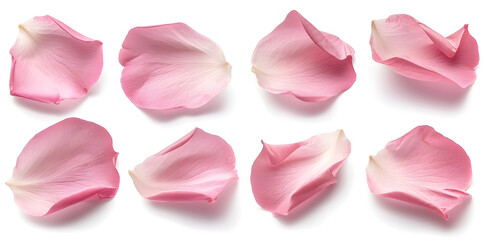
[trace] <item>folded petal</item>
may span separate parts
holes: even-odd
[[[103,65],[102,42],[83,36],[55,18],[48,16],[34,18],[24,23],[19,25],[19,34],[15,44],[11,49],[12,61],[10,80],[10,87],[11,95],[22,97],[42,102],[58,104],[65,99],[76,99],[84,97],[89,89],[99,80]]]
[[[68,118],[42,131],[34,136],[25,147],[18,158],[12,177],[7,183],[13,192],[17,205],[27,214],[35,216],[44,216],[85,200],[111,198],[115,196],[119,185],[119,176],[115,166],[118,153],[113,150],[111,135],[104,128],[94,123],[75,118]]]
[[[342,130],[331,133],[320,134],[304,141],[296,143],[283,145],[270,145],[263,142],[263,149],[252,166],[251,179],[252,188],[254,196],[258,204],[264,209],[271,212],[275,215],[287,215],[292,209],[313,196],[328,186],[337,182],[336,176],[343,162],[351,152],[350,143],[344,134]]]
[[[183,23],[177,23],[146,27],[139,27],[131,29],[125,39],[119,55],[119,61],[124,67],[121,79],[121,84],[126,95],[133,103],[139,107],[151,109],[197,108],[205,104],[222,91],[230,81],[231,71],[231,66],[225,59],[223,52],[218,45],[208,38],[198,33]]]
[[[350,46],[335,36],[318,30],[296,11],[291,11],[283,22],[259,42],[253,54],[252,60],[253,70],[261,87],[272,94],[290,94],[301,100],[309,102],[323,101],[344,92],[352,86],[356,78],[352,63],[352,58],[354,51]]]
[[[478,46],[476,40],[469,34],[467,25],[448,37],[444,37],[430,28],[408,15],[400,14],[402,15],[393,15],[385,19],[372,21],[372,33],[370,43],[375,61],[387,65],[395,72],[406,77],[418,80],[434,82],[443,82],[455,84],[465,89],[474,82],[476,78],[475,68],[478,64],[479,60]]]
[[[462,202],[462,201],[470,195],[464,192],[470,185],[472,174],[470,159],[466,153],[459,145],[435,131],[431,126],[419,126],[400,138],[390,142],[375,156],[371,156],[367,170],[367,179],[370,190],[375,194],[385,197],[399,200],[425,207],[439,214],[444,218],[448,218],[447,213]]]
[[[231,179],[237,179],[237,172],[235,169],[235,158],[234,153],[230,145],[220,137],[209,134],[198,128],[197,128],[160,152],[150,157],[129,172],[137,189],[142,196],[147,199],[157,201],[203,201],[214,202],[219,194]]]

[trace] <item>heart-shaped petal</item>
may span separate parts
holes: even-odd
[[[22,97],[42,102],[58,104],[65,99],[76,99],[84,97],[88,90],[99,80],[103,65],[102,42],[83,36],[58,20],[50,16],[34,17],[34,18],[24,23],[19,25],[19,34],[15,44],[11,49],[12,61],[10,80],[10,87],[11,95]]]
[[[137,189],[142,196],[147,199],[157,201],[203,201],[214,202],[219,194],[231,179],[237,179],[237,172],[235,169],[235,158],[234,153],[230,145],[220,137],[209,134],[198,128],[197,128],[160,152],[150,157],[129,172]]]
[[[444,218],[448,218],[447,213],[462,202],[462,201],[470,195],[464,192],[470,185],[472,174],[470,159],[464,150],[459,145],[435,131],[431,126],[419,126],[400,138],[390,142],[375,156],[371,156],[367,170],[367,179],[370,190],[377,195],[398,200],[425,207],[439,214]]]
[[[283,22],[259,42],[253,54],[252,60],[253,70],[261,87],[272,94],[290,94],[301,100],[309,102],[323,101],[344,92],[352,86],[356,78],[352,63],[352,57],[354,50],[347,44],[335,36],[318,30],[296,11],[291,11]]]
[[[218,45],[208,38],[198,33],[183,23],[177,23],[146,27],[137,27],[130,30],[124,41],[119,56],[119,61],[124,67],[121,79],[121,84],[126,95],[137,107],[151,109],[198,108],[205,104],[222,91],[230,81],[231,71],[231,66],[225,59],[223,52]]]
[[[390,16],[386,19],[372,21],[372,33],[370,43],[375,61],[389,66],[396,73],[409,78],[425,81],[451,83],[459,86],[465,88],[472,84],[476,78],[475,68],[478,64],[479,60],[478,46],[476,40],[470,35],[467,25],[448,37],[444,37],[410,16],[402,14]]]
[[[341,166],[350,153],[351,149],[350,143],[344,134],[342,130],[331,133],[320,134],[304,141],[296,143],[283,145],[270,145],[263,142],[263,149],[252,166],[251,179],[252,188],[254,196],[258,204],[264,209],[271,212],[275,215],[279,214],[286,215],[294,208],[300,204],[313,196],[328,186],[337,182],[336,176]]]
[[[115,167],[118,154],[113,149],[111,136],[104,128],[94,123],[75,118],[68,118],[42,131],[34,136],[25,147],[18,158],[12,177],[7,183],[13,192],[18,206],[27,214],[35,216],[44,216],[85,200],[111,198],[116,195],[119,184],[119,176]]]

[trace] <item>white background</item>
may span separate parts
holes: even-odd
[[[113,200],[85,202],[44,218],[33,218],[23,214],[15,205],[11,191],[6,185],[0,186],[0,239],[86,239],[91,238],[224,239],[294,239],[370,238],[375,239],[458,239],[482,238],[485,209],[485,156],[484,127],[485,80],[481,69],[477,69],[478,79],[474,85],[463,91],[447,85],[426,84],[401,77],[372,60],[369,42],[371,20],[384,18],[394,13],[407,13],[444,35],[452,34],[466,23],[481,47],[485,46],[485,16],[480,1],[410,1],[342,1],[180,1],[88,1],[40,1],[2,0],[0,4],[0,122],[0,182],[10,178],[17,157],[26,143],[34,134],[67,117],[78,117],[95,122],[105,127],[113,137],[115,150],[120,153],[118,165],[121,181],[119,192]],[[120,84],[121,66],[118,62],[118,53],[128,29],[137,26],[162,24],[184,22],[220,45],[233,68],[231,84],[205,107],[194,110],[148,111],[137,108],[125,97]],[[471,200],[451,213],[449,222],[430,211],[375,197],[368,190],[365,173],[368,157],[384,147],[387,142],[403,135],[418,125],[430,125],[462,146],[471,157],[474,174],[472,186],[468,191],[473,196]],[[251,54],[258,41],[276,27],[291,9],[297,10],[320,30],[337,35],[356,50],[354,65],[358,78],[353,87],[336,98],[325,103],[303,103],[290,97],[272,96],[259,87],[251,69]],[[86,36],[100,40],[104,43],[104,69],[100,79],[84,99],[63,101],[59,106],[43,104],[10,96],[8,85],[11,60],[8,52],[17,37],[17,26],[33,16],[52,15]],[[216,203],[153,203],[141,198],[126,171],[187,133],[196,126],[222,137],[231,144],[235,152],[240,180],[222,193]],[[252,163],[262,148],[261,139],[274,144],[300,141],[320,133],[332,131],[343,128],[352,145],[352,153],[343,165],[336,184],[296,209],[287,217],[274,217],[256,204],[252,195],[249,178]]]

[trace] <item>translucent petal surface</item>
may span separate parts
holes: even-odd
[[[222,91],[230,81],[231,68],[219,46],[206,37],[198,33],[183,23],[172,24],[144,27],[139,27],[131,29],[125,39],[119,55],[119,61],[124,67],[121,79],[121,84],[126,95],[133,103],[139,107],[151,109],[197,108],[205,104]]]
[[[385,148],[376,155],[371,157],[367,169],[367,177],[369,188],[374,194],[403,201],[428,208],[447,219],[447,213],[462,202],[469,195],[464,192],[470,185],[472,175],[470,159],[464,150],[456,143],[437,132],[429,126],[419,126],[402,137],[387,144]]]
[[[68,118],[42,131],[33,137],[25,147],[19,157],[11,179],[7,183],[14,194],[16,203],[25,213],[35,216],[47,215],[84,200],[110,198],[114,197],[118,189],[119,183],[119,176],[115,166],[118,153],[113,150],[112,140],[106,129],[94,123],[75,118]]]
[[[331,133],[321,134],[304,141],[296,143],[283,145],[270,145],[263,142],[263,149],[252,166],[251,179],[252,188],[254,196],[257,202],[262,208],[275,214],[287,215],[292,209],[313,196],[329,185],[336,183],[336,176],[343,162],[350,153],[350,143],[341,130]]]
[[[260,41],[254,51],[252,59],[253,71],[256,75],[259,85],[268,92],[275,94],[290,94],[302,100],[311,102],[322,101],[339,94],[351,87],[356,79],[356,75],[352,63],[352,57],[354,50],[347,44],[335,36],[318,30],[297,12],[293,10],[278,27]]]
[[[235,169],[235,158],[234,153],[230,145],[221,138],[217,136],[209,134],[200,129],[196,129],[166,148],[160,152],[150,157],[136,167],[130,174],[137,189],[144,198],[157,201],[205,201],[214,202],[219,194],[230,180],[237,178],[237,173]]]
[[[423,81],[452,83],[464,88],[472,84],[476,79],[475,68],[478,64],[479,60],[478,46],[476,40],[472,37],[468,31],[468,24],[453,34],[447,37],[442,36],[425,25],[419,22],[410,16],[402,14],[400,15],[393,15],[386,19],[380,20],[376,20],[372,22],[372,34],[370,42],[373,54],[373,59],[377,62],[387,65],[398,74],[414,79]]]
[[[16,42],[10,51],[12,58],[12,63],[10,79],[10,90],[12,95],[47,103],[59,104],[63,99],[75,99],[84,97],[88,90],[99,80],[103,65],[102,43],[84,36],[70,28],[60,21],[49,16],[35,17],[19,26],[19,34]]]

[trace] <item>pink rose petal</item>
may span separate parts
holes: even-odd
[[[126,37],[119,55],[119,61],[124,67],[121,79],[121,83],[126,96],[138,107],[150,109],[197,108],[205,104],[222,91],[230,81],[231,66],[225,59],[223,52],[218,45],[208,38],[198,33],[183,23],[145,27],[139,27],[131,29]]]
[[[370,42],[373,54],[373,59],[377,62],[387,65],[398,74],[413,79],[425,81],[451,83],[459,86],[465,88],[472,84],[476,78],[475,68],[478,64],[479,60],[479,56],[477,42],[468,32],[468,24],[453,34],[445,38],[425,25],[419,22],[410,16],[402,14],[400,15],[393,15],[386,19],[380,20],[376,20],[372,22],[372,34]]]
[[[160,152],[150,157],[129,172],[137,189],[142,196],[147,199],[157,201],[203,201],[214,202],[219,194],[231,179],[237,179],[237,172],[235,169],[235,158],[234,153],[230,145],[220,137],[209,134],[198,128],[197,128]]]
[[[291,11],[283,22],[273,31],[259,42],[253,54],[252,60],[253,70],[261,87],[272,94],[290,94],[301,100],[309,102],[323,101],[344,92],[352,86],[356,78],[352,63],[352,57],[354,50],[347,44],[335,36],[318,30],[296,11]]]
[[[399,200],[425,207],[439,214],[447,220],[447,213],[471,195],[464,192],[470,185],[472,174],[470,159],[466,153],[459,145],[435,131],[431,126],[420,126],[398,139],[390,142],[375,156],[371,156],[367,170],[367,180],[371,192],[380,196]]]
[[[19,34],[16,42],[10,51],[12,58],[12,63],[10,79],[10,87],[11,95],[47,103],[59,104],[63,99],[76,99],[84,97],[88,90],[99,80],[103,65],[102,43],[84,36],[70,28],[55,18],[48,16],[34,18],[24,23],[19,25]]]
[[[113,150],[111,136],[104,128],[94,123],[75,118],[68,118],[42,131],[34,136],[25,147],[18,158],[12,177],[7,183],[13,192],[17,205],[27,214],[35,216],[44,216],[85,200],[111,198],[115,196],[119,185],[119,176],[115,166],[118,153]]]
[[[254,196],[258,204],[264,209],[271,212],[275,215],[279,214],[283,215],[287,215],[292,209],[321,191],[328,186],[337,182],[336,176],[343,162],[351,152],[350,143],[344,134],[342,130],[331,133],[320,134],[304,141],[296,143],[283,145],[270,145],[263,142],[263,149],[252,166],[251,179],[252,188]]]

